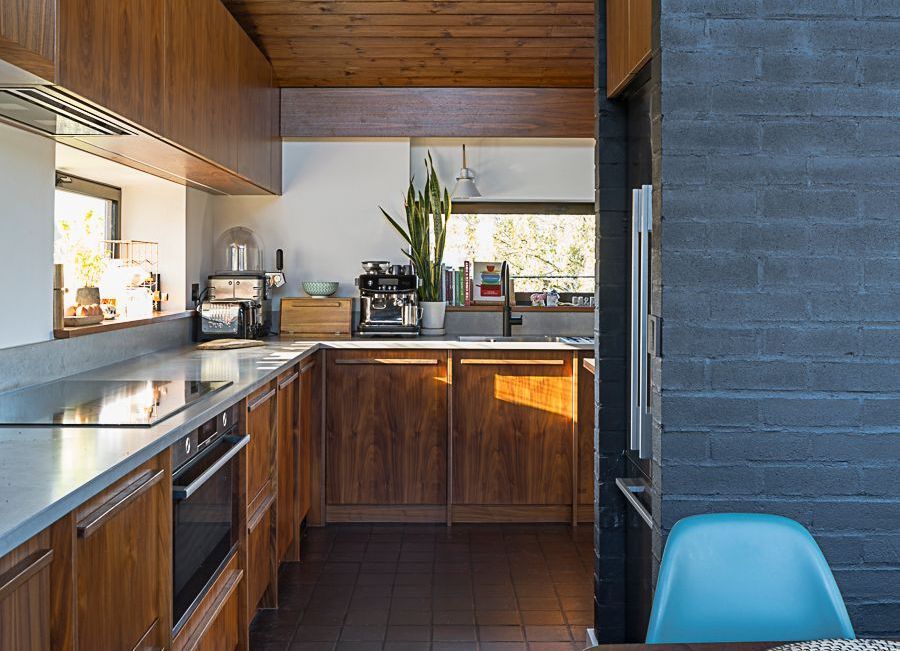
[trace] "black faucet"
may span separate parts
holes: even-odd
[[[501,284],[504,297],[502,315],[502,336],[507,337],[513,335],[511,330],[513,325],[521,326],[523,323],[523,315],[512,317],[511,298],[511,287],[508,262],[504,261],[501,264]]]

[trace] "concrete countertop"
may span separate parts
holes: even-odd
[[[591,346],[553,342],[461,342],[453,338],[433,338],[397,339],[370,338],[323,342],[274,337],[266,340],[265,346],[237,350],[199,351],[192,345],[162,351],[70,377],[115,380],[229,380],[234,383],[150,428],[68,427],[0,427],[0,556],[4,555],[174,443],[177,439],[243,398],[297,362],[321,349],[560,350],[586,350]]]

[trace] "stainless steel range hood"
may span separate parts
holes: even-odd
[[[70,96],[56,88],[45,86],[0,87],[0,117],[52,136],[98,136],[135,135],[135,131],[98,110]]]

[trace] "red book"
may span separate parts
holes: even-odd
[[[472,297],[471,270],[471,264],[468,260],[464,262],[464,274],[463,278],[464,288],[464,303],[467,307],[471,305]]]

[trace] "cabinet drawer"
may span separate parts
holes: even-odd
[[[273,382],[252,394],[247,400],[246,415],[247,431],[251,438],[247,448],[247,503],[253,502],[274,476],[276,440],[276,414],[277,389]]]
[[[33,651],[49,651],[51,642],[50,602],[51,598],[50,567],[54,554],[50,546],[49,532],[43,532],[0,559],[0,650]]]
[[[244,575],[243,571],[238,568],[237,554],[230,560],[193,614],[173,642],[173,651],[232,651],[237,648],[240,639],[239,588]]]
[[[251,620],[268,589],[274,582],[276,569],[273,512],[272,506],[275,502],[274,491],[261,496],[249,510],[247,544],[247,582],[249,614]]]
[[[171,588],[171,480],[167,452],[138,469],[84,506],[77,512],[75,553],[78,648],[96,651],[119,651],[125,649],[165,647],[170,630]]]

